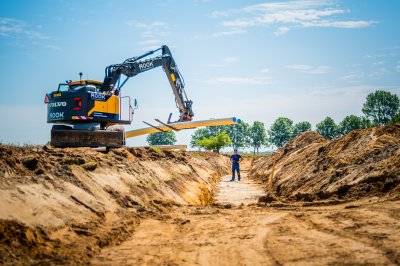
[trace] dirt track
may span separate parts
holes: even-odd
[[[328,206],[319,207],[315,206],[303,207],[298,204],[285,204],[281,207],[261,207],[251,203],[252,199],[243,196],[243,190],[253,192],[257,191],[253,182],[246,180],[245,174],[241,185],[226,182],[228,176],[221,181],[220,190],[230,189],[230,194],[219,193],[222,205],[203,207],[174,207],[168,214],[143,220],[132,237],[120,245],[104,249],[99,256],[92,260],[93,265],[292,265],[328,264],[393,265],[400,263],[400,202],[380,202],[378,198],[371,198],[345,204],[336,205],[337,202],[325,202]],[[236,205],[241,201],[251,206]],[[236,204],[228,204],[229,200]]]
[[[355,205],[344,205],[333,207],[317,207],[307,208],[291,207],[284,209],[248,207],[228,209],[187,207],[183,209],[176,209],[168,215],[153,219],[145,219],[131,238],[118,246],[104,249],[99,256],[92,261],[96,265],[292,265],[324,265],[329,264],[344,265],[399,265],[400,257],[399,251],[400,227],[399,218],[400,206],[399,202],[385,203],[368,202],[359,202]]]

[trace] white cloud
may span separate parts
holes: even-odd
[[[23,32],[23,31],[26,26],[26,24],[22,21],[10,18],[0,18],[0,36],[9,36],[15,34],[17,34]]]
[[[154,21],[146,23],[140,22],[136,20],[132,20],[125,23],[129,26],[136,29],[140,32],[141,36],[145,41],[139,42],[140,48],[139,50],[149,50],[160,47],[161,41],[158,39],[163,39],[170,35],[170,28],[171,28],[169,24],[161,21]]]
[[[328,66],[320,66],[316,67],[310,70],[303,71],[303,73],[316,74],[324,74],[328,73],[331,68]]]
[[[213,36],[216,37],[221,37],[234,35],[246,33],[248,31],[241,29],[233,29],[226,31],[222,31],[214,33]]]
[[[273,33],[277,36],[280,36],[285,34],[290,31],[290,28],[285,26],[281,27],[279,27],[277,31],[276,31]]]
[[[226,17],[229,16],[229,13],[224,11],[214,11],[211,13],[211,17],[216,18]]]
[[[300,0],[298,1],[271,2],[247,6],[240,9],[234,9],[222,11],[214,11],[211,15],[213,18],[222,19],[221,25],[228,28],[228,31],[220,31],[226,33],[239,31],[251,27],[273,25],[277,27],[273,34],[280,36],[286,33],[295,27],[323,27],[346,28],[362,28],[371,26],[376,21],[364,20],[342,20],[337,17],[351,11],[340,8],[336,1],[318,0]],[[225,36],[229,34],[224,35],[220,34],[220,36]]]
[[[53,45],[49,45],[51,44],[47,45],[44,47],[51,49],[59,51],[63,50],[63,48],[59,46]]]
[[[331,5],[333,1],[321,0],[301,0],[297,1],[290,1],[274,2],[257,4],[246,7],[243,10],[250,13],[260,11],[260,10],[265,11],[270,11],[289,10],[308,9],[316,7],[327,6]]]
[[[233,63],[239,60],[239,58],[237,57],[230,56],[228,57],[223,58],[217,63],[213,63],[207,65],[210,67],[223,67]]]
[[[380,77],[390,73],[390,71],[385,67],[380,67],[380,68],[370,74],[369,73],[369,77]]]
[[[222,62],[227,63],[232,63],[238,61],[238,57],[234,57],[230,56],[231,57],[226,57],[222,59]]]
[[[168,24],[160,21],[155,21],[147,23],[143,23],[135,20],[131,20],[131,21],[126,22],[127,25],[133,27],[142,29],[151,30],[157,29],[164,28],[168,27]]]
[[[381,60],[379,61],[373,62],[372,65],[375,66],[383,65],[385,62]]]
[[[50,37],[39,32],[35,31],[25,31],[25,33],[28,37],[32,39],[36,39],[45,40],[50,39]]]
[[[264,68],[259,71],[262,73],[267,73],[271,70],[268,68]]]
[[[160,42],[160,40],[154,39],[148,39],[150,40],[146,40],[138,43],[140,45],[145,46],[159,44]]]
[[[287,66],[287,68],[293,69],[301,71],[308,70],[312,69],[313,67],[309,65],[299,64],[295,64]]]
[[[350,73],[350,74],[340,77],[339,78],[339,79],[349,83],[355,83],[360,82],[360,79],[364,77],[364,74],[362,73]]]
[[[294,65],[289,65],[285,67],[296,70],[301,73],[316,74],[323,74],[328,73],[331,68],[328,66],[314,66],[302,64],[292,64]]]
[[[205,82],[209,84],[228,85],[263,85],[268,84],[269,80],[268,78],[264,77],[242,78],[244,77],[219,77],[211,79],[210,79]]]
[[[46,35],[41,32],[34,30],[32,30],[33,27],[29,25],[25,22],[24,21],[11,18],[3,17],[4,18],[0,18],[0,37],[11,38],[28,38],[37,41],[51,39],[49,38],[51,37]],[[40,28],[42,27],[38,27],[36,28]]]
[[[324,20],[322,21],[304,22],[301,24],[305,27],[326,27],[345,28],[364,28],[372,25],[378,22],[374,21],[330,21]]]
[[[368,58],[383,58],[388,56],[385,54],[368,54],[363,57]]]

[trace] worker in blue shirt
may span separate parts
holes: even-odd
[[[234,153],[235,154],[231,155],[230,160],[232,163],[232,177],[231,181],[234,181],[235,179],[235,170],[237,173],[238,177],[238,181],[240,181],[240,168],[239,163],[241,162],[242,158],[238,153],[238,150],[236,149],[234,149]]]

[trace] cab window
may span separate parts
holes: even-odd
[[[69,89],[69,85],[67,84],[59,84],[58,91],[68,91]]]

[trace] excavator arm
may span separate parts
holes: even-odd
[[[191,121],[194,115],[192,109],[193,102],[189,100],[184,89],[185,84],[183,79],[168,47],[165,45],[157,49],[148,52],[138,57],[128,58],[121,64],[116,64],[106,67],[105,72],[105,78],[100,90],[102,92],[112,91],[116,89],[121,89],[129,78],[137,75],[143,72],[162,66],[166,74],[171,87],[172,88],[180,115],[178,122]],[[160,50],[162,51],[162,55],[153,58],[145,59],[147,57]],[[125,75],[126,79],[120,84],[121,75]]]

